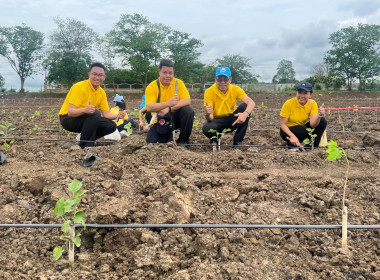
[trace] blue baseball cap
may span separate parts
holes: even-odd
[[[313,91],[313,87],[311,83],[307,82],[301,82],[301,83],[297,85],[296,89],[297,91],[301,89],[303,89],[307,91],[308,92],[312,93]]]
[[[144,108],[146,106],[145,103],[145,93],[142,97],[142,101],[140,105],[140,108]]]
[[[123,96],[121,96],[117,94],[116,95],[113,100],[113,102],[122,102],[124,100]]]
[[[230,71],[229,67],[223,66],[216,68],[216,73],[215,75],[216,77],[222,75],[227,77],[228,79],[231,75],[231,69]]]

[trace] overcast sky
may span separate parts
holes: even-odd
[[[228,54],[240,54],[251,59],[252,72],[261,76],[260,80],[270,82],[275,73],[278,62],[283,59],[292,61],[297,80],[310,76],[310,67],[323,61],[324,53],[331,48],[328,39],[330,34],[342,28],[359,23],[380,24],[380,0],[320,0],[316,1],[294,0],[269,0],[263,1],[241,0],[192,0],[188,1],[174,0],[130,0],[62,0],[58,1],[44,0],[0,0],[0,25],[7,27],[24,24],[44,34],[46,39],[56,27],[52,18],[58,16],[64,19],[69,17],[80,20],[99,34],[103,35],[112,29],[122,14],[141,13],[152,22],[165,24],[178,31],[190,33],[192,37],[201,40],[204,45],[200,50],[201,54],[200,61],[207,64]],[[5,79],[6,87],[19,89],[19,78],[4,58],[0,56],[0,73]],[[43,75],[35,75],[26,79],[26,89],[41,88],[43,81]]]

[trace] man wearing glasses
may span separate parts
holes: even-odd
[[[241,145],[247,130],[250,115],[255,106],[254,101],[245,93],[243,89],[235,85],[231,85],[232,80],[230,68],[222,66],[217,68],[216,72],[215,83],[205,91],[204,96],[205,116],[207,121],[203,126],[203,131],[204,135],[214,142],[218,141],[216,132],[210,132],[210,130],[214,130],[220,133],[225,129],[237,130],[233,138],[233,145],[237,146]],[[237,107],[236,102],[238,99],[244,102]],[[211,139],[214,135],[216,138]]]
[[[82,148],[94,146],[94,141],[99,138],[112,133],[116,130],[116,124],[112,120],[118,118],[116,117],[124,118],[126,111],[120,111],[118,115],[110,112],[108,103],[105,91],[100,87],[106,78],[105,71],[105,67],[100,63],[95,63],[90,66],[89,79],[84,81],[79,82],[73,85],[68,93],[59,113],[60,118],[60,122],[64,129],[72,132],[81,133],[79,146]]]

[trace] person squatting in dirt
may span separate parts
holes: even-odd
[[[152,118],[152,116],[150,112],[147,112],[145,101],[145,93],[142,97],[142,101],[140,105],[140,108],[138,112],[139,120],[139,128],[143,130],[144,131],[148,131],[150,127],[149,125]],[[144,123],[144,117],[148,124],[146,126]]]
[[[280,114],[280,135],[282,139],[286,141],[288,146],[293,147],[298,147],[303,146],[303,141],[307,138],[311,141],[311,137],[307,128],[311,128],[315,130],[311,133],[316,135],[314,142],[314,146],[318,147],[322,136],[326,128],[327,123],[324,117],[325,112],[324,103],[318,108],[317,103],[312,98],[313,89],[312,84],[306,82],[302,82],[296,86],[296,96],[286,101],[283,105]]]
[[[125,126],[130,123],[131,125],[131,129],[135,127],[135,120],[131,118],[128,118],[127,112],[122,120],[120,117],[113,121],[116,123],[117,129],[120,133],[120,134],[127,135],[127,133],[125,129]],[[124,100],[124,97],[117,94],[116,95],[113,100],[113,105],[114,107],[110,109],[110,112],[114,114],[118,115],[120,111],[122,111],[126,110],[126,104]]]
[[[179,128],[180,133],[176,144],[188,148],[190,135],[192,131],[194,116],[194,111],[190,106],[191,102],[189,93],[184,83],[180,80],[174,77],[174,64],[171,60],[163,59],[159,65],[159,78],[148,85],[145,92],[146,98],[146,107],[147,111],[152,113],[151,127],[148,131],[146,139],[146,143],[166,143],[173,140],[173,130]]]
[[[115,132],[116,128],[116,123],[112,121],[118,117],[123,119],[126,113],[126,110],[121,111],[117,114],[114,114],[109,111],[109,107],[105,92],[100,86],[104,81],[106,77],[104,64],[99,63],[95,63],[90,66],[89,79],[74,84],[70,89],[60,110],[59,114],[60,122],[63,128],[72,132],[81,133],[79,145],[82,149],[86,147],[90,147],[94,146],[94,141],[104,136]]]
[[[217,141],[216,137],[211,139],[213,136],[217,136],[215,132],[210,132],[211,128],[221,134],[225,128],[226,129],[237,130],[233,138],[233,145],[237,146],[241,145],[246,133],[251,113],[255,106],[254,101],[249,97],[247,95],[243,89],[236,85],[231,85],[232,80],[230,68],[222,66],[217,68],[215,76],[215,83],[205,91],[204,95],[205,117],[207,121],[204,124],[202,129],[205,136],[209,138],[211,142]],[[238,99],[244,102],[237,107],[236,103]]]

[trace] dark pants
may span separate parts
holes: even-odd
[[[121,132],[119,131],[125,130],[125,125],[128,125],[126,124],[131,123],[131,127],[130,127],[131,129],[135,127],[136,126],[135,124],[135,120],[131,118],[130,118],[126,120],[125,119],[123,123],[118,126],[117,127],[118,131]]]
[[[208,122],[204,123],[202,130],[204,135],[209,138],[216,136],[216,133],[210,132],[210,129],[213,129],[220,133],[225,129],[231,129],[232,131],[236,130],[233,141],[235,145],[236,144],[243,141],[247,130],[250,117],[248,117],[244,123],[240,124],[235,124],[233,127],[232,124],[237,120],[237,116],[234,116],[235,114],[245,112],[247,104],[243,103],[238,106],[238,107],[231,115],[224,117],[218,118],[214,118],[213,122]],[[217,142],[215,138],[211,140]]]
[[[60,115],[60,122],[63,128],[71,132],[81,133],[81,137],[79,145],[82,149],[86,147],[93,147],[95,140],[100,138],[113,132],[116,130],[116,123],[111,120],[102,117],[100,111],[96,110],[93,114],[85,114],[81,116],[77,117],[70,117],[67,115]],[[89,140],[91,142],[85,142]]]
[[[174,112],[174,116],[173,116],[176,129],[180,128],[180,133],[176,143],[189,143],[189,140],[192,129],[194,117],[194,113],[193,109],[189,106],[184,106]],[[173,133],[163,134],[159,134],[156,129],[157,123],[155,123],[149,130],[147,134],[146,143],[168,143],[169,141],[173,141]]]
[[[301,143],[307,138],[311,140],[309,133],[306,129],[311,127],[309,122],[304,125],[300,125],[289,127],[290,131],[297,137],[300,143]],[[327,126],[327,122],[324,117],[322,117],[318,126],[313,129],[315,130],[311,133],[317,135],[315,139],[314,140],[314,147],[318,147],[322,136]],[[293,144],[287,139],[285,138],[289,137],[281,128],[280,131],[280,135],[282,139],[286,141],[288,146],[293,146]]]

